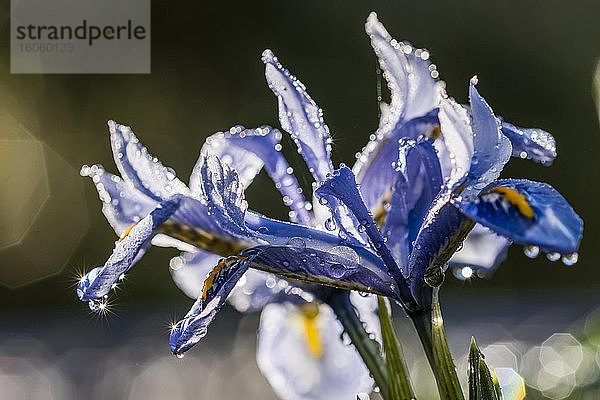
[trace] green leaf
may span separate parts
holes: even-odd
[[[388,376],[389,392],[387,398],[391,400],[400,400],[415,399],[404,361],[401,346],[394,330],[387,303],[383,297],[378,296],[378,313],[380,322]]]
[[[477,347],[474,337],[471,341],[469,360],[469,400],[501,400],[500,389],[496,379],[492,375],[484,360],[484,356]]]
[[[438,298],[438,290],[433,290],[433,297],[431,327],[433,357],[434,361],[432,368],[436,368],[434,374],[437,380],[441,398],[445,400],[464,400],[464,396],[458,378],[456,370],[448,345]]]

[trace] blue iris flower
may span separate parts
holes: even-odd
[[[323,377],[352,378],[352,395],[371,382],[355,352],[348,353],[348,373],[336,375],[323,344],[340,342],[331,339],[342,331],[326,303],[338,291],[324,286],[383,295],[396,301],[409,311],[428,308],[431,298],[431,288],[438,286],[449,263],[490,269],[501,260],[510,241],[573,261],[582,233],[582,221],[559,193],[547,184],[523,180],[497,179],[511,155],[550,164],[556,155],[553,137],[540,129],[523,129],[502,121],[476,90],[476,77],[470,81],[469,106],[459,105],[446,95],[436,67],[429,61],[428,51],[394,40],[372,13],[365,25],[391,91],[391,103],[383,105],[379,127],[361,153],[352,169],[342,165],[335,170],[331,161],[331,136],[320,109],[309,96],[304,85],[285,69],[269,49],[263,53],[267,82],[278,99],[281,128],[292,136],[314,179],[314,201],[307,201],[291,168],[281,153],[281,132],[267,126],[249,130],[239,126],[207,138],[187,186],[173,172],[148,153],[128,127],[109,122],[114,159],[122,177],[111,175],[99,166],[83,167],[82,174],[92,177],[103,203],[103,211],[120,238],[108,260],[81,279],[76,293],[94,309],[151,245],[179,247],[184,253],[170,261],[173,278],[185,292],[197,299],[188,314],[171,330],[170,344],[173,354],[182,354],[205,336],[208,327],[227,299],[242,311],[264,308],[259,339],[258,364],[280,395],[290,390],[284,377],[301,376],[308,370],[320,370],[320,379],[295,386],[288,398],[305,397],[333,384]],[[248,209],[243,191],[263,167],[289,206],[291,223],[275,220]],[[290,338],[291,348],[298,348],[298,334],[277,330],[298,325],[289,321],[290,314],[303,316],[305,345],[312,353],[301,372],[272,355],[280,353],[287,342],[276,343],[278,337]],[[376,308],[369,306],[371,299],[358,296],[351,300],[367,320]],[[326,324],[327,339],[315,340],[314,328]],[[494,249],[481,256],[474,256],[474,249]],[[312,364],[320,356],[324,361]]]

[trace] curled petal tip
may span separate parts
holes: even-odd
[[[368,15],[367,22],[367,24],[371,24],[379,22],[378,19],[377,13],[373,11]]]
[[[475,75],[470,79],[470,84],[473,85],[477,85],[478,83],[478,77],[479,76]]]
[[[268,63],[274,63],[277,61],[275,56],[271,49],[265,49],[262,54],[261,58],[263,62],[263,63],[267,64]]]

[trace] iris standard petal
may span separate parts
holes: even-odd
[[[408,239],[409,235],[409,206],[407,200],[407,196],[410,190],[408,182],[404,174],[400,172],[397,174],[389,204],[389,211],[386,212],[385,219],[382,229],[383,236],[387,239],[386,243],[390,250],[393,256],[398,262],[403,269],[408,265],[408,257],[410,253],[409,247],[410,243]]]
[[[287,294],[289,290],[293,290],[291,284],[273,274],[253,269],[249,269],[240,279],[235,287],[229,295],[228,300],[235,309],[241,312],[253,312],[261,310],[264,306],[272,302],[283,301],[281,299],[291,297]]]
[[[350,169],[342,165],[339,169],[334,171],[333,175],[321,184],[316,190],[316,195],[322,198],[333,197],[343,203],[354,215],[369,238],[375,250],[386,266],[388,273],[393,277],[396,282],[401,299],[405,303],[413,302],[412,301],[405,279],[402,273],[385,242],[372,217],[366,207],[358,190],[354,175]]]
[[[227,164],[237,171],[239,175],[239,179],[244,188],[247,188],[263,167],[263,160],[251,150],[245,148],[240,140],[244,137],[249,135],[256,136],[264,141],[272,147],[275,143],[271,144],[273,138],[268,134],[270,130],[264,131],[260,128],[253,130],[247,130],[242,126],[235,126],[224,132],[219,132],[212,135],[207,138],[200,152],[200,156],[194,167],[190,176],[189,188],[192,194],[197,196],[202,194],[202,183],[201,169],[205,158],[209,155],[213,155],[219,157],[223,163]],[[244,131],[244,135],[240,134]]]
[[[102,268],[94,270],[84,277],[77,286],[77,294],[81,301],[87,301],[100,298],[109,292],[113,284],[117,282],[120,276],[128,270],[133,264],[140,250],[145,244],[149,244],[148,240],[153,234],[157,227],[167,220],[176,210],[180,201],[180,197],[176,197],[162,202],[149,214],[132,227],[116,244],[115,249]]]
[[[415,118],[393,129],[386,139],[378,140],[374,139],[363,149],[363,153],[369,153],[362,162],[363,157],[362,153],[353,169],[361,186],[361,193],[364,197],[365,203],[370,210],[381,204],[382,200],[390,190],[396,174],[395,169],[395,165],[398,159],[399,140],[404,139],[416,139],[422,136],[427,136],[435,126],[439,125],[437,114],[437,110],[421,117]],[[373,150],[369,151],[372,146]]]
[[[229,257],[218,262],[217,266],[210,272],[204,283],[203,290],[200,296],[185,317],[172,327],[169,340],[171,350],[174,354],[178,355],[182,354],[194,345],[203,337],[206,335],[208,326],[214,319],[217,313],[226,302],[227,297],[238,281],[248,268],[248,264],[243,259],[235,257]]]
[[[361,392],[370,392],[373,384],[368,372],[354,347],[339,340],[344,330],[328,306],[311,303],[300,306],[287,303],[267,305],[261,314],[257,348],[257,364],[279,398],[286,400],[312,399],[317,400],[351,399]],[[360,316],[369,317],[366,312]],[[368,328],[373,328],[373,324],[369,324]]]
[[[268,126],[262,126],[255,129],[243,129],[236,127],[227,132],[214,135],[207,139],[206,152],[203,147],[203,153],[208,153],[216,155],[225,163],[230,165],[239,173],[250,176],[250,174],[242,171],[248,168],[245,164],[258,160],[271,178],[282,195],[284,204],[290,207],[299,223],[306,225],[312,225],[312,218],[307,208],[307,203],[292,169],[281,152],[282,147],[280,143],[281,137],[281,132]],[[258,173],[259,168],[250,166],[249,170]],[[242,184],[246,181],[241,176]],[[216,146],[219,151],[213,151]],[[189,184],[192,188],[192,179]],[[226,158],[220,157],[222,153]],[[258,163],[252,165],[258,166]]]
[[[512,156],[517,157],[531,159],[547,166],[551,165],[557,154],[555,140],[551,134],[541,129],[535,128],[520,128],[502,120],[501,127],[503,134],[508,137],[512,144]]]
[[[110,224],[118,235],[122,235],[125,230],[133,224],[137,222],[151,211],[156,206],[157,202],[135,189],[132,183],[105,171],[101,165],[95,165],[91,166],[84,165],[81,170],[80,174],[91,178],[96,187],[99,197],[102,202],[102,211]]]
[[[443,98],[441,101],[438,116],[445,150],[444,155],[448,158],[451,169],[449,175],[445,172],[447,179],[446,186],[452,190],[461,185],[464,181],[469,171],[474,150],[473,145],[473,133],[471,129],[471,123],[467,110],[450,98]],[[441,165],[447,164],[443,159]]]
[[[218,157],[210,155],[203,159],[201,168],[202,184],[202,190],[209,212],[217,221],[221,228],[232,234],[244,237],[248,235],[244,222],[244,217],[247,207],[247,203],[244,199],[244,190],[236,171],[227,165],[222,163]]]
[[[185,194],[189,191],[186,185],[177,178],[175,172],[172,168],[166,167],[155,157],[153,157],[139,141],[128,126],[118,124],[113,121],[108,121],[111,138],[111,142],[115,162],[123,178],[132,182],[137,189],[154,200],[159,201],[166,199],[175,194]]]
[[[396,259],[400,261],[400,265],[408,266],[408,255],[412,250],[412,243],[416,238],[424,218],[442,187],[442,177],[438,158],[431,139],[421,139],[417,141],[411,140],[403,141],[400,147],[397,176],[390,202],[390,208],[385,220],[382,231],[384,236],[387,240],[387,245]]]
[[[563,254],[569,254],[577,251],[583,230],[583,222],[564,198],[553,188],[548,184],[526,180],[510,179],[494,181],[489,187],[483,190],[479,197],[473,201],[466,201],[458,197],[453,203],[464,213],[474,220],[519,244],[537,246],[544,252],[555,252]]]
[[[495,116],[491,108],[476,90],[477,77],[473,77],[470,82],[469,94],[471,110],[471,123],[473,135],[473,153],[467,180],[462,195],[465,199],[474,198],[482,189],[499,176],[504,166],[512,154],[512,147],[509,139],[502,133],[499,121]]]
[[[372,12],[369,16],[365,25],[365,29],[371,40],[372,46],[378,57],[391,93],[391,111],[397,122],[424,115],[437,106],[440,94],[438,79],[438,73],[434,65],[429,62],[429,52],[424,49],[417,49],[407,43],[400,42],[392,38],[383,25],[378,21],[376,13]]]
[[[460,279],[467,279],[475,270],[480,277],[489,277],[500,263],[503,262],[507,255],[507,251],[511,241],[502,236],[497,234],[480,224],[476,224],[463,243],[462,248],[453,255],[449,262],[450,266],[454,268],[456,272],[455,275]]]
[[[323,181],[326,175],[333,170],[330,157],[331,149],[331,138],[329,130],[322,117],[322,111],[310,97],[306,91],[306,87],[286,69],[282,66],[272,52],[267,49],[262,53],[262,59],[265,64],[265,75],[270,88],[278,98],[279,108],[279,117],[282,128],[290,134],[298,146],[298,151],[301,153],[316,181]]]
[[[306,282],[337,287],[344,289],[371,292],[394,298],[398,298],[397,288],[392,278],[383,269],[383,265],[374,265],[362,258],[354,248],[347,246],[335,246],[325,251],[308,247],[302,238],[296,238],[285,246],[258,246],[245,250],[240,253],[252,267],[276,274],[285,278],[300,280]]]

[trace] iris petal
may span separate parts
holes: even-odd
[[[392,38],[383,25],[379,22],[375,13],[371,13],[364,28],[370,37],[372,46],[378,57],[391,93],[391,112],[397,116],[397,122],[401,119],[408,120],[415,117],[423,115],[435,107],[439,100],[437,72],[429,61],[429,51],[422,49],[417,49],[407,43],[399,42]]]
[[[204,158],[201,169],[202,183],[202,189],[209,212],[221,227],[223,229],[232,235],[244,237],[248,236],[244,221],[244,215],[248,206],[244,198],[244,193],[243,186],[239,180],[237,172],[226,164],[223,164],[219,158],[215,156],[210,155]]]
[[[171,330],[169,341],[171,350],[175,354],[182,354],[194,345],[202,338],[206,335],[208,327],[213,320],[220,309],[225,303],[228,296],[238,281],[248,268],[248,264],[242,259],[231,257],[227,259],[222,259],[210,273],[204,283],[203,292],[184,318],[177,323]]]
[[[536,128],[520,128],[502,120],[502,133],[509,138],[512,144],[512,154],[514,157],[527,158],[541,163],[547,166],[551,165],[557,155],[556,146],[556,142],[551,134],[543,130]]]
[[[491,108],[480,95],[475,87],[478,78],[472,77],[470,84],[469,94],[471,109],[471,122],[473,134],[473,154],[465,188],[461,195],[465,198],[473,198],[482,189],[499,176],[505,164],[510,158],[512,151],[510,140],[501,132],[499,120],[495,116]]]
[[[298,238],[285,246],[258,246],[243,251],[240,255],[247,258],[247,262],[251,263],[252,267],[271,272],[283,277],[307,282],[327,285],[345,289],[372,292],[396,298],[398,297],[395,285],[392,278],[382,270],[383,265],[373,265],[361,257],[357,251],[351,247],[345,246],[336,246],[325,251],[307,247],[305,242]]]
[[[354,399],[357,393],[371,391],[373,382],[362,360],[353,347],[343,343],[340,338],[344,330],[332,311],[327,305],[318,305],[318,314],[310,320],[305,316],[302,308],[288,303],[281,304],[269,304],[261,314],[257,347],[257,362],[261,371],[272,386],[278,397],[284,400],[311,399],[317,400],[342,399]],[[373,310],[365,310],[358,300],[361,318],[366,324],[369,332],[379,336],[378,321]],[[308,326],[312,326],[322,349],[321,357],[315,357],[308,346],[307,334]]]
[[[106,295],[110,290],[112,285],[117,282],[121,274],[125,273],[134,263],[138,254],[144,245],[149,245],[149,240],[158,226],[164,222],[175,212],[181,200],[178,196],[175,198],[162,202],[149,214],[131,228],[127,235],[117,242],[115,248],[103,267],[90,273],[79,282],[77,289],[77,293],[80,300],[85,301],[96,299]]]
[[[257,240],[261,240],[265,243],[278,246],[284,246],[290,243],[296,243],[305,242],[305,247],[316,249],[325,252],[334,247],[343,246],[351,249],[359,255],[362,264],[371,269],[378,269],[382,271],[387,270],[379,257],[364,246],[355,244],[336,235],[331,234],[322,230],[272,219],[250,212],[246,214],[245,222],[248,228],[254,232]]]
[[[357,187],[354,175],[349,168],[342,166],[316,190],[317,196],[327,198],[334,197],[348,207],[363,228],[366,234],[369,238],[377,254],[381,257],[387,268],[389,274],[394,277],[403,302],[407,303],[412,301],[410,294],[403,275],[392,255],[363,201]]]
[[[508,238],[519,244],[538,246],[543,252],[555,252],[566,254],[576,252],[582,235],[583,227],[583,222],[564,198],[548,184],[526,180],[506,179],[493,182],[475,201],[468,201],[458,198],[454,202],[462,212],[483,225]],[[506,188],[500,190],[494,188]],[[534,213],[529,214],[530,210]]]
[[[276,299],[280,292],[287,287],[287,283],[281,284],[279,278],[271,274],[256,270],[248,270],[239,281],[228,297],[228,301],[240,312],[250,312],[259,310],[268,303]],[[201,295],[206,277],[222,257],[199,249],[194,253],[186,252],[172,259],[170,263],[170,271],[174,281],[183,292],[190,297],[196,299]]]
[[[324,122],[321,110],[306,92],[306,87],[286,69],[281,65],[271,50],[265,50],[261,58],[265,64],[265,75],[270,88],[278,98],[279,108],[279,117],[282,128],[291,135],[316,181],[323,181],[326,175],[333,170],[330,157],[331,149],[331,139],[328,127]]]
[[[469,266],[472,270],[476,270],[481,277],[487,277],[491,275],[499,264],[504,261],[507,255],[507,251],[511,241],[497,234],[480,224],[476,224],[463,243],[463,247],[453,255],[449,262],[451,266],[458,267]]]
[[[156,158],[149,154],[146,148],[142,146],[138,139],[133,133],[129,127],[115,123],[113,120],[108,122],[111,138],[112,148],[115,162],[123,178],[132,182],[137,189],[154,200],[160,201],[178,193],[185,194],[189,191],[186,185],[177,178],[173,169],[166,167]]]
[[[442,191],[435,200],[424,221],[415,241],[413,249],[410,255],[408,268],[410,287],[414,297],[421,303],[429,300],[422,296],[423,285],[438,286],[443,282],[443,271],[447,263],[474,225],[472,221],[452,205],[450,201],[450,194]]]
[[[215,133],[207,138],[200,152],[200,156],[191,173],[189,186],[193,195],[201,195],[202,178],[201,173],[201,169],[204,162],[204,158],[210,155],[216,156],[238,172],[240,181],[244,188],[247,188],[263,167],[263,160],[251,150],[244,147],[243,142],[239,140],[248,135],[256,136],[271,145],[271,137],[263,133],[262,129],[252,130],[246,130],[241,126],[234,126],[228,131]],[[239,137],[243,131],[245,135]]]
[[[439,162],[432,141],[433,140],[404,141],[400,148],[400,157],[398,163],[399,169],[390,203],[390,208],[383,227],[383,233],[387,240],[387,244],[398,261],[404,266],[408,265],[408,256],[412,250],[412,243],[416,238],[424,218],[432,203],[442,187],[442,177]]]
[[[233,167],[241,175],[240,179],[246,188],[254,176],[263,166],[283,196],[285,204],[291,208],[299,222],[306,225],[312,225],[312,218],[306,207],[306,202],[299,184],[290,167],[282,153],[280,144],[281,132],[268,126],[264,126],[254,129],[244,129],[238,126],[227,132],[216,134],[208,138],[202,152],[204,154],[213,154],[217,156],[225,163]],[[200,176],[194,180],[190,179],[190,186],[194,191],[192,181],[200,183]],[[198,162],[195,171],[202,163]]]
[[[169,269],[174,282],[187,296],[196,299],[201,295],[205,278],[222,257],[206,251],[199,249],[195,253],[187,252],[182,253],[178,256],[171,259]]]
[[[473,133],[471,129],[469,114],[466,109],[448,97],[441,100],[438,116],[441,128],[442,136],[445,146],[445,154],[449,160],[451,168],[449,175],[444,174],[447,178],[446,185],[452,190],[461,185],[464,181],[469,171],[474,150],[473,145]],[[445,164],[444,159],[441,164]]]
[[[365,158],[366,162],[360,162],[363,156],[362,154],[353,168],[353,172],[356,174],[358,182],[361,184],[361,192],[368,208],[372,209],[380,204],[382,199],[389,191],[396,174],[395,169],[395,164],[398,158],[399,139],[416,139],[427,134],[435,126],[439,124],[437,116],[437,109],[424,116],[413,119],[393,129],[390,133],[387,138],[369,143],[363,151],[369,153]],[[373,151],[368,151],[369,147],[373,147]]]
[[[156,206],[156,202],[134,188],[132,183],[105,171],[101,165],[96,165],[90,166],[84,165],[81,170],[81,175],[90,177],[94,183],[98,192],[99,197],[102,202],[102,210],[108,221],[119,236],[128,228],[146,215]]]

